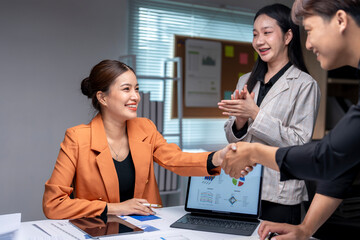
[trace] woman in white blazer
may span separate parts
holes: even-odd
[[[290,15],[291,9],[281,4],[274,4],[260,9],[255,16],[253,34],[253,47],[259,56],[251,73],[243,75],[239,80],[231,100],[223,100],[218,104],[224,115],[230,115],[224,126],[227,139],[230,143],[239,141],[258,142],[268,145],[281,147],[293,145],[301,145],[310,141],[312,136],[320,100],[320,92],[316,81],[308,74],[302,57],[298,27],[292,21]],[[294,224],[299,224],[301,220],[301,202],[308,200],[305,182],[297,180],[280,181],[280,174],[272,169],[264,168],[262,198],[261,219]]]

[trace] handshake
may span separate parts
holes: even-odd
[[[216,166],[220,166],[225,172],[227,174],[234,178],[238,178],[246,176],[250,172],[252,171],[256,164],[261,164],[265,166],[273,169],[279,171],[278,165],[276,164],[275,157],[276,152],[278,148],[264,145],[257,143],[240,142],[236,143],[232,143],[217,152],[213,159],[213,164]]]

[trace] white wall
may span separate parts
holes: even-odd
[[[80,90],[80,81],[90,73],[91,67],[103,59],[115,59],[127,53],[127,0],[61,0],[33,0],[29,1],[17,0],[0,0],[0,214],[22,212],[22,221],[41,219],[45,218],[42,212],[42,199],[44,184],[51,174],[59,149],[59,144],[63,139],[66,128],[88,122],[93,115],[89,102]]]

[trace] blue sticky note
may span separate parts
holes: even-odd
[[[159,229],[155,227],[148,225],[140,225],[139,227],[145,231],[145,232],[149,232],[158,231]]]
[[[153,215],[144,216],[142,215],[132,215],[129,217],[131,217],[137,220],[142,221],[146,221],[151,220],[160,219],[160,217]]]
[[[227,100],[231,100],[231,95],[234,93],[231,91],[225,91],[224,94],[224,99]]]

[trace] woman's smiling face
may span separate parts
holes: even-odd
[[[264,14],[257,17],[254,23],[253,36],[253,40],[252,44],[254,48],[264,62],[269,63],[273,63],[277,61],[283,62],[284,58],[288,58],[288,45],[292,38],[286,38],[284,33],[282,31],[276,20]]]
[[[103,99],[106,103],[101,111],[106,111],[108,115],[112,115],[114,117],[125,121],[137,117],[136,109],[140,100],[139,90],[139,86],[135,74],[131,71],[127,71],[116,78],[110,87],[108,92],[104,95]]]

